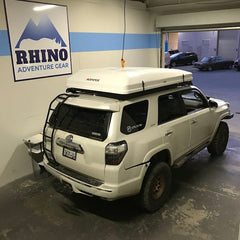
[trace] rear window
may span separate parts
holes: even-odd
[[[71,133],[85,137],[94,139],[102,141],[106,139],[108,134],[108,130],[111,118],[112,112],[100,110],[84,108],[76,106],[65,104],[59,104],[53,113],[50,119],[50,126]]]

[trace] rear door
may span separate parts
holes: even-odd
[[[105,147],[106,143],[104,142],[108,135],[108,130],[112,114],[112,112],[102,110],[85,108],[67,104],[63,104],[57,107],[50,119],[50,126],[55,126],[55,134],[53,142],[53,153],[56,160],[59,164],[76,172],[102,180],[104,179],[105,159]]]
[[[174,160],[182,156],[186,152],[188,151],[190,143],[190,129],[188,117],[186,114],[185,108],[183,102],[178,93],[172,93],[158,97],[158,127],[159,135],[162,135],[165,143],[169,148],[171,150],[172,156]]]
[[[221,61],[220,60],[218,57],[214,57],[213,60],[214,65],[214,69],[221,69],[222,67],[223,62]]]

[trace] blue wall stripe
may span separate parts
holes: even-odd
[[[113,33],[90,33],[72,32],[71,34],[70,32],[71,52],[76,52],[101,51],[122,50],[123,34]],[[139,49],[152,48],[156,48],[157,43],[155,34],[126,34],[125,43],[125,49]]]
[[[7,30],[0,30],[0,56],[9,56],[10,54],[10,48],[8,35]]]
[[[75,32],[71,32],[70,34],[71,52],[84,52],[97,51],[101,51],[122,50],[123,34],[119,33],[91,33]],[[125,43],[125,50],[134,49],[144,49],[155,48],[159,46],[157,43],[158,38],[156,34],[126,34]],[[7,30],[0,30],[0,56],[6,56],[10,55],[10,49]]]

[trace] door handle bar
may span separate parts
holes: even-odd
[[[170,130],[166,132],[165,135],[166,136],[170,136],[173,132],[173,130]]]

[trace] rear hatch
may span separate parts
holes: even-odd
[[[50,118],[49,128],[47,131],[52,131],[49,129],[55,127],[52,145],[52,152],[57,163],[66,168],[67,170],[100,180],[104,180],[105,160],[105,152],[106,140],[108,136],[108,132],[111,120],[113,110],[116,110],[116,107],[111,108],[105,101],[101,103],[103,109],[88,108],[85,106],[79,106],[79,99],[74,102],[70,100],[63,104],[59,103]],[[95,102],[84,99],[83,100],[84,105],[93,106]],[[99,101],[98,103],[98,108],[99,108]]]

